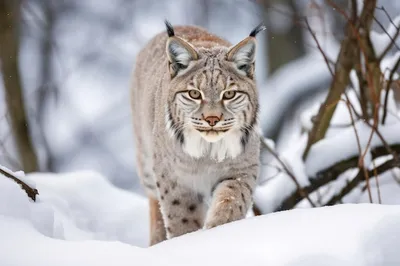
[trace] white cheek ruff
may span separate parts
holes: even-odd
[[[240,130],[234,129],[226,133],[221,136],[210,137],[210,140],[216,140],[214,138],[221,138],[214,142],[210,142],[205,139],[197,130],[191,129],[189,130],[185,130],[185,142],[183,146],[183,150],[192,157],[197,158],[208,156],[218,162],[222,161],[229,158],[235,158],[242,152],[243,148],[241,144],[241,134]]]
[[[208,147],[207,142],[205,142],[197,130],[192,129],[188,129],[187,131],[186,129],[184,134],[187,139],[183,146],[183,150],[192,157],[196,158],[200,158],[204,156],[207,152],[208,151]]]

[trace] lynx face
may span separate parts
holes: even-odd
[[[166,49],[169,61],[168,65],[171,78],[169,93],[169,103],[166,107],[167,118],[166,116],[167,128],[171,134],[181,143],[188,154],[194,157],[201,157],[208,153],[219,160],[228,157],[235,157],[245,148],[250,134],[257,121],[258,103],[258,96],[254,79],[254,62],[256,42],[254,37],[250,36],[232,48],[218,47],[209,49],[203,48],[196,49],[189,43],[174,35],[170,35]]]

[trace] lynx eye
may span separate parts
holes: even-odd
[[[223,99],[228,100],[233,98],[236,94],[236,92],[232,90],[228,90],[230,91],[226,91],[223,95]]]
[[[199,99],[201,98],[201,94],[200,91],[196,90],[189,90],[188,95],[189,93],[189,96],[193,99]]]

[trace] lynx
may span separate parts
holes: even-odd
[[[138,174],[149,198],[150,210],[150,245],[187,233],[201,229],[207,229],[244,218],[252,203],[252,195],[258,176],[259,164],[258,95],[255,80],[255,68],[256,34],[266,28],[260,24],[247,37],[235,46],[199,27],[191,26],[180,26],[173,28],[169,22],[165,21],[167,31],[155,36],[138,55],[133,76],[132,97],[132,107],[137,158]]]

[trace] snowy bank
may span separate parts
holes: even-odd
[[[30,266],[123,265],[260,265],[310,266],[315,265],[334,266],[383,266],[400,265],[400,255],[397,250],[400,243],[400,207],[364,204],[354,205],[344,205],[313,209],[300,209],[250,218],[205,231],[196,232],[164,242],[151,248],[141,248],[133,245],[142,245],[147,232],[147,207],[143,198],[114,187],[101,176],[90,172],[81,172],[61,175],[39,174],[29,175],[25,177],[35,182],[40,194],[37,203],[31,202],[21,189],[10,180],[0,175],[0,266]]]
[[[30,222],[38,231],[47,236],[67,240],[105,240],[110,241],[115,240],[143,247],[147,246],[148,240],[148,208],[146,199],[133,193],[115,187],[103,176],[91,171],[84,171],[66,174],[49,174],[43,173],[24,176],[18,172],[18,177],[30,185],[36,187],[39,192],[36,203],[32,203],[21,189],[11,181],[0,175],[0,215],[10,216],[19,219],[23,219]]]

